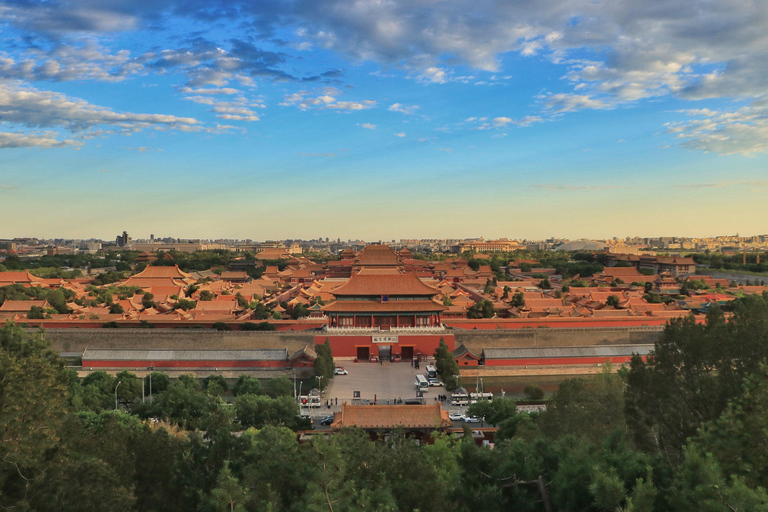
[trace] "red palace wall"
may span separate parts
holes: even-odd
[[[446,326],[458,329],[516,329],[546,327],[553,328],[584,328],[607,327],[629,327],[664,326],[670,318],[636,317],[635,318],[607,319],[603,318],[599,319],[585,318],[576,319],[558,318],[525,319],[466,320],[468,319],[443,320]],[[705,318],[702,314],[696,321],[702,324]]]
[[[510,359],[500,359],[486,360],[485,367],[496,366],[545,366],[568,365],[588,365],[601,364],[609,362],[619,364],[628,364],[631,360],[631,356],[617,356],[613,357],[576,357],[554,358],[532,358]],[[645,356],[641,357],[645,360]]]
[[[159,369],[164,368],[216,368],[220,369],[233,368],[287,368],[287,362],[283,361],[220,361],[182,361],[178,360],[162,361],[132,360],[82,360],[82,366],[91,368],[145,368],[148,366],[154,366]]]
[[[323,344],[327,337],[330,341],[333,357],[357,358],[357,347],[369,347],[371,356],[378,356],[378,344],[372,342],[372,336],[352,335],[329,335],[327,336],[315,336],[315,344]],[[398,343],[391,344],[392,350],[392,355],[401,354],[402,347],[413,347],[413,355],[432,356],[439,345],[440,339],[443,338],[447,345],[449,350],[453,352],[455,343],[453,335],[445,334],[443,335],[398,335]],[[382,335],[390,335],[383,331]]]

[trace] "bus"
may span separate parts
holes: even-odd
[[[456,406],[464,406],[469,404],[469,396],[464,388],[459,387],[454,390],[451,396],[451,405]]]
[[[491,402],[493,401],[493,397],[492,393],[470,393],[469,395],[470,403],[473,404],[478,402],[479,400]]]
[[[429,389],[429,384],[426,378],[422,375],[416,375],[415,385],[417,390],[423,392],[427,392]]]
[[[304,396],[299,397],[300,407],[317,408],[322,407],[321,399],[319,396],[310,395]]]
[[[435,366],[431,365],[427,365],[425,369],[425,375],[427,379],[433,379],[437,378],[437,371]]]

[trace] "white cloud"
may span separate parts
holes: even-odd
[[[404,105],[399,103],[391,104],[388,108],[389,111],[399,112],[404,114],[411,115],[416,114],[414,113],[421,108],[417,105]]]
[[[302,110],[315,109],[347,111],[364,110],[374,108],[378,103],[374,100],[350,101],[338,101],[337,97],[343,93],[338,89],[330,87],[325,87],[321,95],[314,97],[309,96],[309,91],[304,90],[294,93],[285,95],[280,105],[283,106],[296,106]]]
[[[124,112],[115,112],[107,108],[91,104],[81,99],[68,97],[61,94],[18,85],[0,84],[0,118],[3,124],[31,129],[47,128],[63,130],[76,134],[80,140],[114,133],[127,134],[135,133],[148,128],[162,130],[199,131],[204,129],[199,121],[193,118],[161,114],[147,114]],[[0,139],[0,147],[60,147],[66,145],[79,145],[80,143],[69,139],[61,140],[58,133],[52,131],[40,132],[17,131],[4,133]]]
[[[707,109],[696,109],[681,111],[691,119],[681,122],[667,124],[667,133],[673,134],[678,139],[682,141],[681,145],[689,149],[726,155],[738,154],[749,156],[768,152],[768,107],[749,106],[732,111],[718,111]]]
[[[422,70],[420,74],[416,77],[419,82],[443,84],[450,81],[452,72],[444,69],[433,66],[431,66]]]
[[[479,124],[473,129],[482,130],[488,130],[502,128],[506,127],[510,125],[522,127],[529,126],[535,123],[544,122],[543,118],[539,116],[525,116],[516,120],[509,117],[496,117],[489,121],[487,117],[471,117],[466,119],[464,123],[475,124]]]
[[[19,132],[0,132],[0,148],[15,148],[28,147],[51,148],[70,146],[79,146],[84,143],[72,140],[58,140],[58,132],[33,132],[29,133]]]
[[[406,136],[407,135],[403,132],[399,133],[395,133],[395,136],[400,137],[401,137],[401,138]]]
[[[589,95],[583,95],[566,93],[545,95],[540,97],[546,108],[558,113],[562,113],[582,109],[604,109],[611,108],[612,105]]]
[[[185,99],[200,104],[211,106],[210,111],[214,113],[218,119],[245,121],[257,121],[261,118],[251,109],[255,108],[266,108],[261,100],[250,101],[243,96],[238,97],[228,101],[224,100],[220,100],[210,96],[203,96],[197,95],[183,98]]]
[[[366,123],[359,123],[356,125],[366,129],[374,130],[378,127],[377,126],[376,124]]]

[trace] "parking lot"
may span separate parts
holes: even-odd
[[[344,362],[343,367],[348,371],[348,375],[336,375],[329,386],[324,392],[322,400],[324,405],[329,399],[331,403],[330,409],[326,406],[306,412],[317,420],[331,413],[340,410],[343,402],[354,404],[369,404],[375,402],[380,405],[393,404],[396,399],[416,398],[415,376],[419,374],[423,375],[426,363],[422,363],[418,370],[403,362],[393,363],[388,366],[375,363],[358,363]],[[464,411],[466,407],[450,407],[450,395],[443,386],[430,387],[428,392],[424,394],[424,399],[428,402],[434,402],[435,398],[442,394],[448,396],[448,400],[443,403],[443,407],[452,411]],[[359,391],[359,398],[355,398],[355,391]],[[315,428],[320,427],[316,420]]]

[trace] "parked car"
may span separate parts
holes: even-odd
[[[478,423],[482,420],[481,419],[475,416],[465,416],[464,418],[464,422],[469,423]]]
[[[450,413],[448,418],[452,421],[462,421],[466,418],[465,417],[463,413]]]
[[[334,374],[337,375],[347,375],[348,373],[349,372],[342,367],[336,367],[334,371]]]
[[[443,386],[443,383],[439,381],[436,379],[429,379],[429,386],[432,387],[438,387]]]
[[[329,425],[334,421],[334,417],[333,415],[330,415],[325,417],[320,421],[321,426],[322,425]]]

